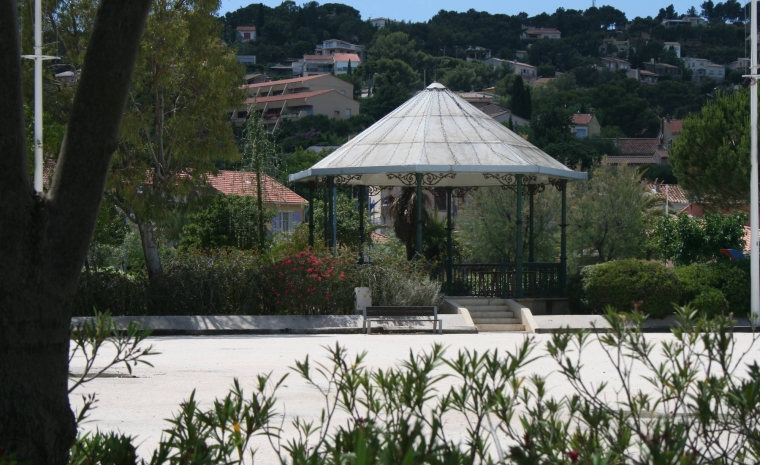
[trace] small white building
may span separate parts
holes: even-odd
[[[237,33],[238,41],[243,42],[256,41],[256,26],[238,26],[236,29]]]
[[[386,26],[388,24],[395,22],[395,21],[389,19],[384,17],[379,17],[381,18],[371,18],[368,20],[374,27],[378,28],[382,28]]]
[[[513,67],[513,74],[519,75],[527,82],[533,82],[537,77],[537,68],[528,64],[515,61],[506,60],[493,57],[486,59],[485,64],[489,64],[495,68],[507,65]]]
[[[671,49],[672,48],[675,52],[678,58],[681,58],[681,44],[677,42],[665,42],[664,45],[664,50],[667,51]]]

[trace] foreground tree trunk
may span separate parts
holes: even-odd
[[[99,9],[60,155],[49,193],[40,196],[32,191],[27,170],[16,1],[0,0],[0,124],[0,455],[15,456],[20,463],[43,464],[67,464],[69,449],[76,437],[76,427],[67,392],[70,311],[67,303],[74,293],[94,229],[112,154],[118,141],[118,130],[125,105],[140,40],[151,2],[147,0],[104,0]]]
[[[155,232],[155,228],[153,222],[147,222],[139,221],[137,224],[141,239],[144,256],[150,280],[163,275],[163,271],[158,251],[158,247]]]

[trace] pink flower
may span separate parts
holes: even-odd
[[[574,464],[578,462],[579,455],[580,455],[578,451],[570,451],[569,453],[568,451],[568,456]]]

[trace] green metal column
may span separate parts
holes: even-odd
[[[452,195],[453,187],[447,187],[446,190],[447,225],[447,250],[445,266],[446,266],[446,294],[451,296],[453,280],[453,261],[452,252],[453,248],[452,243]]]
[[[315,184],[313,181],[309,183],[308,212],[309,241],[308,243],[310,247],[314,247],[314,194]]]
[[[358,186],[358,204],[359,226],[359,236],[360,241],[359,246],[359,255],[358,260],[359,264],[364,264],[364,255],[365,233],[365,226],[364,219],[365,221],[366,195],[366,186]]]
[[[561,250],[560,259],[559,282],[561,293],[562,296],[566,296],[567,284],[567,238],[566,234],[567,222],[567,180],[562,180],[561,185],[562,210],[561,217]]]
[[[516,261],[515,298],[521,298],[523,294],[522,269],[523,262],[522,237],[522,197],[523,175],[520,174],[516,175],[517,181],[516,185],[517,201],[516,224],[517,238]]]
[[[528,258],[529,263],[535,263],[534,244],[534,196],[535,190],[533,185],[528,185],[529,199],[529,260]]]
[[[329,232],[330,225],[329,212],[332,210],[329,208],[330,200],[329,189],[327,179],[323,186],[322,193],[323,225],[323,243],[325,247],[329,247],[330,230]]]
[[[423,254],[422,229],[422,174],[418,173],[415,174],[416,180],[416,247],[417,257],[421,258]]]
[[[337,251],[337,187],[334,182],[334,178],[331,178],[331,241],[331,247],[333,252]]]
[[[334,235],[333,227],[334,223],[333,213],[334,211],[334,183],[334,179],[332,176],[328,176],[326,181],[325,192],[326,218],[325,231],[325,237],[326,247],[329,249],[333,249],[335,245],[333,241]]]

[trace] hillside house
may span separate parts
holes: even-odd
[[[397,22],[395,21],[387,18],[381,17],[377,18],[371,18],[367,20],[375,27],[379,29],[380,29],[391,23]]]
[[[521,39],[539,39],[543,38],[554,39],[561,39],[561,31],[551,28],[536,28],[529,26],[523,26],[523,31],[520,36]]]
[[[625,70],[626,72],[631,69],[631,65],[628,61],[616,58],[610,57],[602,57],[601,60],[603,65],[607,68],[612,71]]]
[[[276,216],[268,228],[270,233],[277,232],[291,232],[304,218],[304,207],[308,202],[296,193],[267,175],[261,173],[262,183],[262,200],[267,209],[276,210]],[[218,193],[224,195],[233,195],[257,197],[257,177],[255,172],[221,170],[215,175],[209,175],[208,180],[210,186]]]
[[[736,61],[730,63],[727,67],[732,70],[749,69],[751,60],[749,59],[751,58],[743,58],[739,57]]]
[[[234,124],[242,125],[247,119],[249,110],[262,112],[262,120],[267,130],[274,130],[282,120],[295,120],[311,115],[324,115],[336,119],[346,119],[359,114],[359,103],[349,96],[345,96],[334,89],[321,90],[283,94],[271,96],[261,96],[254,98],[249,98],[232,112],[231,117]]]
[[[491,57],[491,50],[480,46],[474,46],[476,47],[471,47],[466,50],[465,49],[466,61],[484,61]]]
[[[666,51],[673,49],[676,54],[678,58],[681,58],[681,44],[678,42],[665,42],[664,45],[663,50]]]
[[[642,83],[652,85],[657,84],[659,77],[658,73],[651,72],[645,69],[630,69],[627,73],[627,77],[638,80]]]
[[[501,66],[507,65],[513,67],[513,74],[520,75],[523,79],[523,81],[532,82],[537,78],[537,68],[528,64],[515,61],[506,60],[492,57],[484,61],[495,68]]]
[[[667,75],[676,78],[681,78],[682,74],[681,69],[677,66],[672,65],[665,63],[645,63],[644,65],[646,70],[650,72],[655,73],[659,76],[663,76]]]
[[[316,55],[304,55],[302,72],[300,74],[305,77],[321,74],[332,74],[339,75],[348,73],[349,63],[352,69],[356,69],[362,62],[361,58],[355,53],[348,54],[342,53],[332,53],[334,54]],[[295,69],[296,64],[294,62],[294,74],[298,74]]]
[[[346,54],[348,55],[355,54],[359,56],[358,61],[364,61],[366,58],[366,53],[363,46],[336,39],[329,39],[324,41],[316,46],[315,55],[327,55]]]
[[[575,134],[576,138],[581,139],[600,135],[601,131],[601,127],[598,120],[593,113],[584,114],[578,113],[572,115],[572,124],[571,131]]]
[[[608,156],[605,163],[612,164],[644,165],[655,164],[663,164],[667,162],[668,155],[667,150],[663,147],[661,139],[657,138],[617,138],[612,140],[615,145],[620,150],[620,155],[616,156]]]
[[[269,81],[245,85],[240,88],[245,89],[249,97],[267,97],[288,94],[292,94],[324,90],[335,90],[344,96],[353,97],[353,85],[334,76],[326,74],[304,77],[299,77],[275,81]]]
[[[239,42],[247,42],[256,40],[256,26],[238,26],[236,29],[237,34],[237,38]]]
[[[530,121],[513,114],[510,110],[495,104],[491,104],[478,108],[484,113],[490,116],[495,120],[506,125],[511,118],[514,127],[521,126],[528,126]]]
[[[629,40],[623,41],[619,41],[614,38],[604,38],[602,44],[599,49],[600,53],[604,54],[613,55],[622,52],[627,53],[631,50],[635,51],[635,47],[631,47]]]

